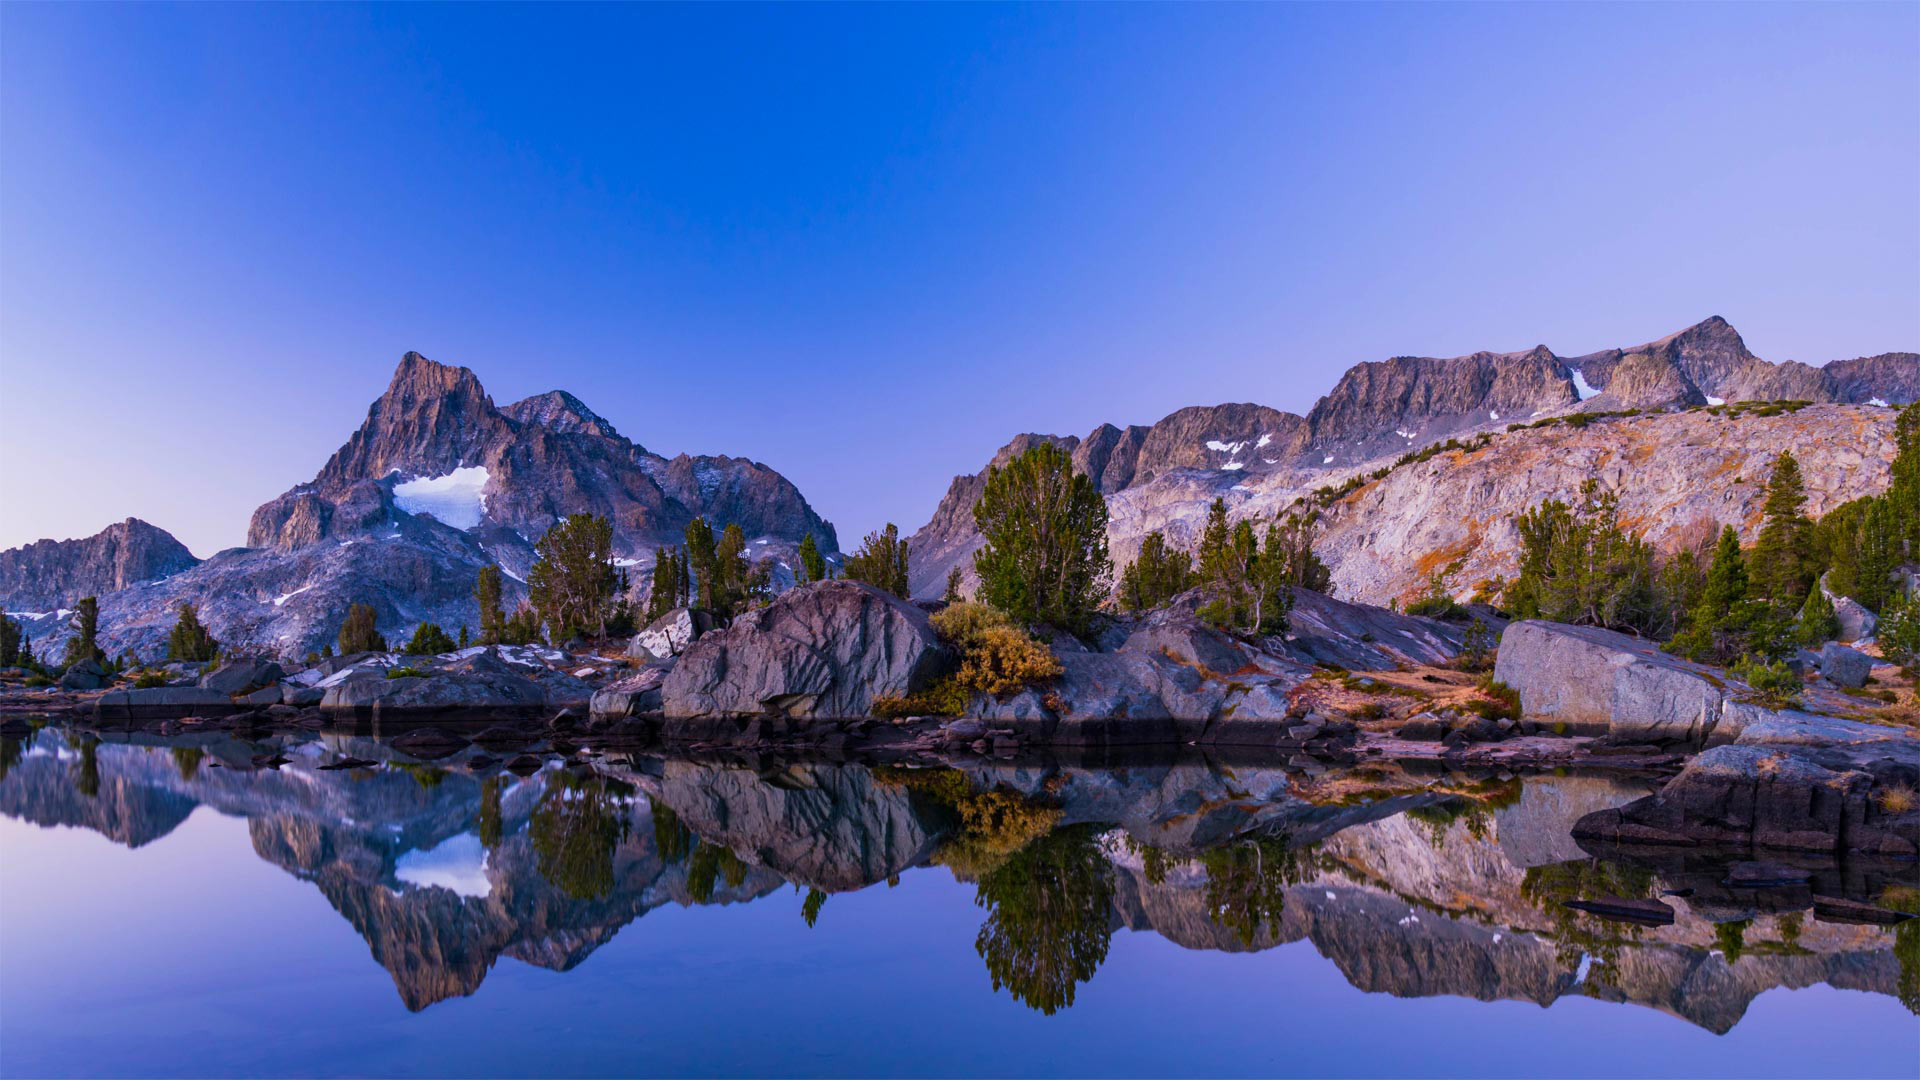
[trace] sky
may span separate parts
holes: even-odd
[[[1566,355],[1648,341],[1718,313],[1764,358],[1813,362],[1920,347],[1920,4],[628,6],[44,5],[0,4],[0,461],[0,546],[86,535],[133,514],[170,530],[202,557],[242,541],[252,508],[313,475],[356,427],[407,349],[474,369],[497,403],[566,388],[650,450],[749,456],[787,474],[850,546],[870,528],[924,523],[955,474],[973,471],[1018,431],[1084,434],[1099,423],[1150,423],[1181,406],[1248,400],[1303,413],[1354,362],[1547,345]]]

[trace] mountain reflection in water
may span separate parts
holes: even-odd
[[[959,768],[908,768],[825,762],[618,757],[548,762],[529,776],[411,760],[371,738],[310,734],[275,741],[291,762],[277,769],[253,766],[263,747],[222,736],[116,742],[49,729],[0,743],[0,814],[38,825],[83,827],[133,849],[167,836],[201,806],[245,820],[256,855],[315,887],[365,941],[410,1011],[476,992],[502,955],[560,973],[576,967],[633,921],[663,905],[736,905],[798,890],[804,929],[832,913],[836,895],[898,883],[904,873],[950,875],[981,910],[974,946],[992,988],[1047,1016],[1066,1011],[1101,970],[1118,929],[1150,932],[1187,949],[1252,954],[1304,939],[1355,988],[1407,998],[1446,996],[1549,1004],[1569,995],[1656,1009],[1715,1033],[1731,1031],[1762,991],[1820,985],[1890,996],[1920,1012],[1920,919],[1895,929],[1824,921],[1808,911],[1813,892],[1913,907],[1912,866],[1818,865],[1812,889],[1733,890],[1722,885],[1725,860],[1585,852],[1567,833],[1579,815],[1643,795],[1646,782],[1594,776],[1517,778],[1388,765],[1332,774],[1196,760],[1119,768],[982,761]],[[1657,897],[1672,889],[1675,924],[1650,927],[1605,920],[1566,908],[1563,901],[1600,896]],[[347,758],[376,764],[323,770]]]

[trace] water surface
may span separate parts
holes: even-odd
[[[117,743],[47,730],[0,746],[0,1071],[7,1075],[1431,1075],[1913,1076],[1920,1052],[1920,932],[1819,921],[1798,894],[1723,889],[1712,861],[1594,856],[1567,836],[1578,815],[1643,794],[1645,781],[1595,776],[1513,778],[1388,764],[1360,774],[1199,760],[1096,769],[1042,761],[909,770],[826,762],[605,757],[524,775],[413,761],[366,737],[300,735],[252,745],[221,736]],[[1658,894],[1690,887],[1670,928],[1606,922],[1561,906],[1570,897]],[[1902,903],[1912,868],[1822,867],[1819,889]],[[278,749],[291,763],[254,768],[254,756]],[[323,771],[347,756],[376,765]]]

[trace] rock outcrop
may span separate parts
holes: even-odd
[[[1711,741],[1731,741],[1750,716],[1738,699],[1747,688],[1727,680],[1724,672],[1670,655],[1649,641],[1602,629],[1541,621],[1511,623],[1502,636],[1493,677],[1518,692],[1523,716],[1538,724],[1563,728],[1568,734],[1609,736],[1620,742],[1672,742],[1704,745]]]
[[[87,596],[99,596],[189,570],[200,562],[170,534],[137,518],[128,518],[84,539],[60,541],[45,540],[0,552],[0,606],[8,612],[56,612]]]
[[[727,629],[705,634],[684,651],[663,684],[663,707],[668,719],[745,717],[774,714],[796,719],[844,719],[868,717],[878,696],[905,696],[926,688],[954,662],[951,654],[936,638],[925,612],[872,586],[847,579],[805,585],[783,594],[767,606],[738,616]]]

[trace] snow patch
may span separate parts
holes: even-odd
[[[1273,436],[1269,433],[1263,433],[1259,438],[1255,445],[1256,448],[1263,448],[1271,442]]]
[[[1587,382],[1579,369],[1571,369],[1571,375],[1573,386],[1580,401],[1585,401],[1599,395],[1601,391],[1593,387]]]
[[[1221,470],[1232,471],[1243,469],[1245,467],[1243,462],[1233,461],[1220,466]]]
[[[273,606],[278,607],[284,606],[287,601],[293,597],[301,594],[314,588],[317,583],[309,583],[309,584],[277,597],[272,601]]]
[[[1710,406],[1722,406],[1726,404],[1725,399],[1711,395],[1705,395],[1706,403]]]
[[[470,832],[451,837],[430,849],[409,851],[396,860],[395,876],[401,882],[422,888],[443,888],[467,898],[484,898],[491,894],[492,883],[487,876],[488,853],[477,835]]]
[[[1323,464],[1331,464],[1334,460],[1334,456],[1330,454],[1323,458]]]
[[[393,492],[396,505],[410,514],[429,514],[442,523],[454,528],[465,530],[478,526],[485,512],[486,498],[483,490],[489,479],[488,470],[481,465],[455,469],[452,473],[436,477],[410,479],[395,485]]]
[[[1497,411],[1490,410],[1490,419],[1496,421],[1500,419],[1500,417]]]
[[[1867,404],[1871,406],[1882,407],[1889,407],[1889,403],[1885,400],[1879,397],[1875,397],[1868,400]]]
[[[1585,983],[1595,959],[1589,954],[1583,953],[1574,978],[1574,985]]]
[[[1409,432],[1403,429],[1396,429],[1395,434],[1396,434],[1406,439],[1411,440],[1416,437],[1415,433]]]
[[[1244,441],[1230,443],[1218,441],[1210,441],[1206,443],[1206,448],[1212,451],[1229,454],[1237,454],[1248,444]]]

